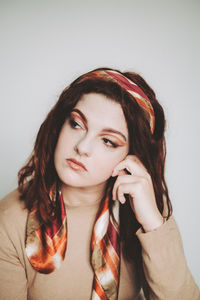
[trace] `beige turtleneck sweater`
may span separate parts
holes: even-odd
[[[16,190],[0,201],[0,300],[89,300],[91,296],[93,277],[93,273],[90,264],[90,243],[93,226],[98,208],[98,204],[81,206],[72,206],[66,205],[68,228],[68,238],[66,256],[64,261],[59,269],[50,274],[41,274],[35,271],[30,264],[26,255],[24,242],[27,216],[27,212],[19,198],[18,192]],[[140,230],[136,233],[142,247],[143,268],[147,284],[148,300],[158,299],[175,300],[200,300],[200,295],[199,290],[195,283],[187,266],[184,255],[180,235],[176,224],[172,216],[167,222],[152,232],[144,233]],[[118,300],[126,300],[143,299],[140,293],[142,283],[139,276],[139,271],[134,264],[126,261],[121,254],[120,282]]]

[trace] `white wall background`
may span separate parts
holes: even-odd
[[[37,131],[46,114],[57,99],[62,89],[80,74],[96,67],[107,66],[139,72],[152,85],[165,109],[168,122],[166,135],[168,149],[166,170],[169,189],[174,208],[174,213],[182,235],[185,251],[188,263],[196,282],[200,285],[200,198],[199,194],[200,176],[200,124],[199,120],[200,110],[200,98],[199,94],[200,76],[200,0],[170,0],[166,1],[158,0],[100,0],[82,1],[24,0],[18,1],[0,0],[0,136],[1,140],[0,153],[0,198],[16,187],[17,181],[17,172],[31,152]]]

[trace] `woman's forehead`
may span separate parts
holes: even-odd
[[[114,127],[114,129],[118,130],[122,130],[126,132],[127,132],[127,125],[124,114],[122,108],[120,104],[105,96],[101,94],[93,93],[89,93],[91,94],[84,94],[79,101],[75,107],[75,109],[77,109],[81,111],[84,115],[89,123],[94,123],[98,125],[98,126],[107,127]]]

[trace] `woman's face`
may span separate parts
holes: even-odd
[[[101,94],[93,93],[83,95],[71,113],[70,117],[65,122],[61,130],[56,147],[54,157],[54,162],[57,173],[62,183],[68,186],[81,187],[95,186],[105,184],[111,175],[115,166],[127,156],[129,149],[129,142],[128,131],[126,122],[121,105]]]

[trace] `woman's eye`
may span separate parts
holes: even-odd
[[[72,119],[71,118],[69,122],[71,127],[74,128],[81,128],[81,125],[76,122],[76,121]]]
[[[103,138],[104,143],[109,147],[117,148],[119,146],[117,144],[106,138]]]

